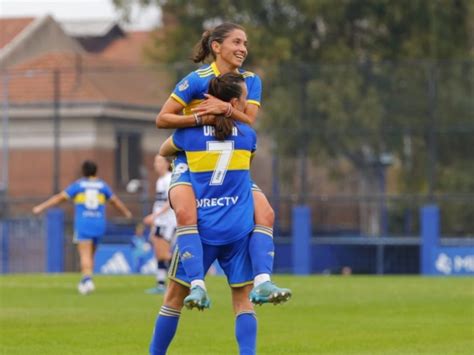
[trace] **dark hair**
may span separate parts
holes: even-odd
[[[229,33],[236,29],[241,30],[245,32],[245,30],[242,26],[229,22],[225,22],[211,30],[207,30],[203,33],[201,38],[194,47],[192,61],[196,63],[204,62],[206,58],[211,54],[215,60],[215,55],[210,44],[214,41],[221,43],[228,37]]]
[[[210,81],[209,86],[208,93],[223,101],[228,102],[234,98],[239,98],[242,94],[242,88],[241,83],[244,83],[244,77],[240,74],[234,72],[230,72],[214,78]],[[218,140],[223,140],[232,133],[232,130],[234,126],[234,121],[221,115],[216,117],[215,124],[215,135]]]
[[[95,176],[97,172],[97,166],[93,161],[87,160],[83,162],[82,167],[82,173],[84,177],[86,177]]]

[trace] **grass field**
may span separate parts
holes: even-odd
[[[474,354],[474,278],[371,277],[324,277],[320,276],[308,277],[278,276],[276,281],[293,289],[295,297],[285,306],[264,305],[258,308],[258,354]],[[151,276],[97,276],[95,280],[97,292],[88,296],[81,296],[76,293],[77,274],[55,275],[9,275],[0,277],[0,354],[146,354],[155,318],[161,304],[162,296],[144,294],[144,289],[151,286],[153,281]],[[208,286],[212,300],[212,309],[202,312],[183,310],[177,334],[169,350],[169,354],[237,354],[237,349],[234,334],[234,319],[230,304],[230,293],[223,277],[209,277]]]

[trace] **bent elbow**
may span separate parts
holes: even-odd
[[[155,123],[157,128],[167,128],[162,116],[160,114],[156,116]]]

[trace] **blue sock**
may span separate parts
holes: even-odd
[[[240,355],[252,355],[256,354],[256,346],[257,326],[257,322],[255,314],[252,310],[247,312],[243,312],[238,314],[236,318],[235,331],[235,335],[238,343]]]
[[[180,311],[171,308],[166,306],[162,306],[156,321],[151,343],[150,346],[150,355],[162,355],[166,354],[168,348],[176,332],[180,315]]]
[[[273,270],[274,252],[273,233],[273,229],[262,225],[256,225],[249,241],[249,250],[254,276],[263,273],[271,275]]]
[[[92,280],[92,277],[89,275],[84,275],[82,278],[81,283],[84,283],[90,280]]]
[[[187,275],[190,281],[197,280],[204,280],[203,253],[202,244],[196,224],[190,226],[182,226],[177,228],[177,242],[180,260]]]

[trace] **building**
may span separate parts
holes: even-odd
[[[98,162],[100,175],[105,178],[120,194],[131,179],[146,178],[150,188],[156,176],[147,173],[152,165],[152,159],[168,132],[155,129],[155,118],[160,106],[166,99],[173,84],[164,68],[146,66],[143,56],[143,48],[153,39],[150,32],[125,33],[117,24],[94,25],[80,24],[59,24],[50,16],[39,18],[0,19],[0,66],[2,73],[0,95],[3,99],[2,111],[1,160],[2,172],[0,176],[4,191],[10,199],[27,197],[32,198],[41,198],[60,190],[80,175],[80,164],[85,158]]]

